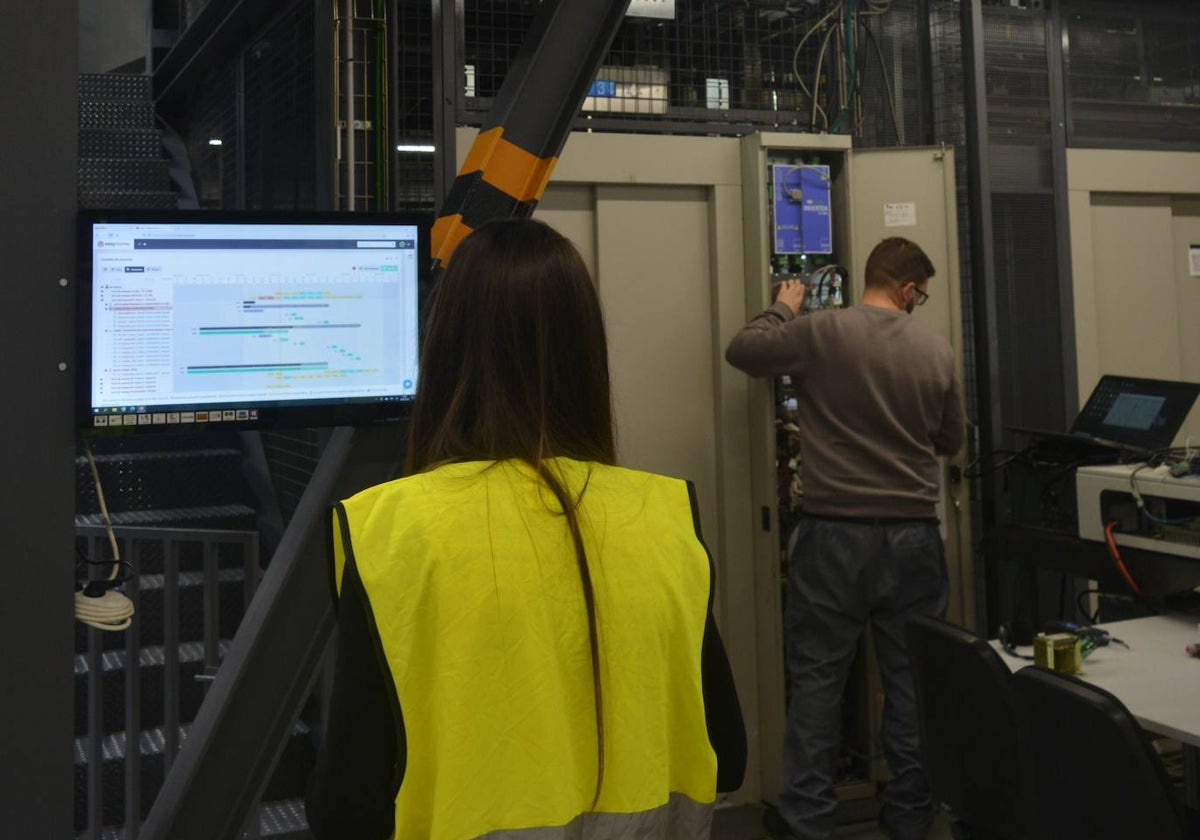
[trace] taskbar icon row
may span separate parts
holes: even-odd
[[[93,416],[93,427],[181,425],[207,423],[241,421],[255,421],[259,419],[258,409],[214,409],[212,410],[172,412],[126,411],[113,411],[109,413],[98,413]]]

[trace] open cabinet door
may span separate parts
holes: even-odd
[[[963,383],[963,336],[953,149],[921,147],[853,151],[850,158],[848,191],[851,209],[848,227],[852,302],[862,297],[866,259],[877,243],[888,237],[901,236],[919,244],[935,266],[926,304],[914,310],[914,316],[948,340],[954,350],[956,376]],[[968,484],[961,476],[969,457],[966,445],[954,458],[942,459],[942,491],[938,508],[949,576],[948,620],[969,627],[975,627],[976,579],[971,541]],[[868,670],[868,718],[864,723],[872,734],[871,743],[877,742],[883,709],[882,683],[875,666]],[[871,778],[884,781],[891,776],[882,756],[872,755]],[[873,642],[868,636],[867,651],[874,660]]]
[[[896,149],[860,150],[852,152],[849,170],[851,300],[856,301],[861,297],[865,262],[872,248],[882,239],[898,235],[916,242],[928,254],[937,271],[930,283],[928,302],[913,314],[950,342],[955,351],[957,377],[963,383],[963,342],[954,163],[953,149],[923,147]],[[949,621],[974,627],[976,596],[967,483],[960,477],[969,457],[965,448],[953,458],[943,460],[942,500],[939,508],[950,580]]]

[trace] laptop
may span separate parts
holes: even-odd
[[[1200,383],[1193,383],[1110,375],[1103,375],[1066,433],[1018,427],[1006,427],[1008,431],[1038,438],[1116,449],[1152,452],[1169,448],[1189,414],[1200,392]]]

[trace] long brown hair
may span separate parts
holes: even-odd
[[[574,497],[546,460],[556,456],[608,464],[616,463],[606,339],[598,295],[580,255],[567,239],[542,222],[515,218],[488,222],[463,239],[430,298],[408,449],[407,470],[410,474],[455,461],[519,459],[531,464],[562,510],[572,539],[587,612],[596,717],[598,771],[592,806],[598,801],[604,770],[604,725],[595,596],[577,513],[583,491]]]

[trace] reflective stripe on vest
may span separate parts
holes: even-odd
[[[584,599],[569,530],[553,496],[523,462],[457,463],[369,489],[342,503],[351,550],[372,610],[403,714],[408,759],[396,806],[396,840],[538,840],[624,838],[687,840],[706,836],[715,795],[716,759],[707,738],[700,673],[700,656],[710,585],[709,560],[695,530],[688,488],[683,481],[613,467],[558,459],[548,462],[575,497],[585,487],[577,512],[595,592],[604,724],[604,778],[595,812],[587,814],[595,791],[597,767],[594,695]]]
[[[653,810],[632,814],[583,814],[564,826],[557,827],[503,830],[488,833],[476,840],[597,840],[639,838],[678,838],[682,840],[695,840],[710,836],[713,806],[698,803],[680,794],[672,794],[667,804]]]

